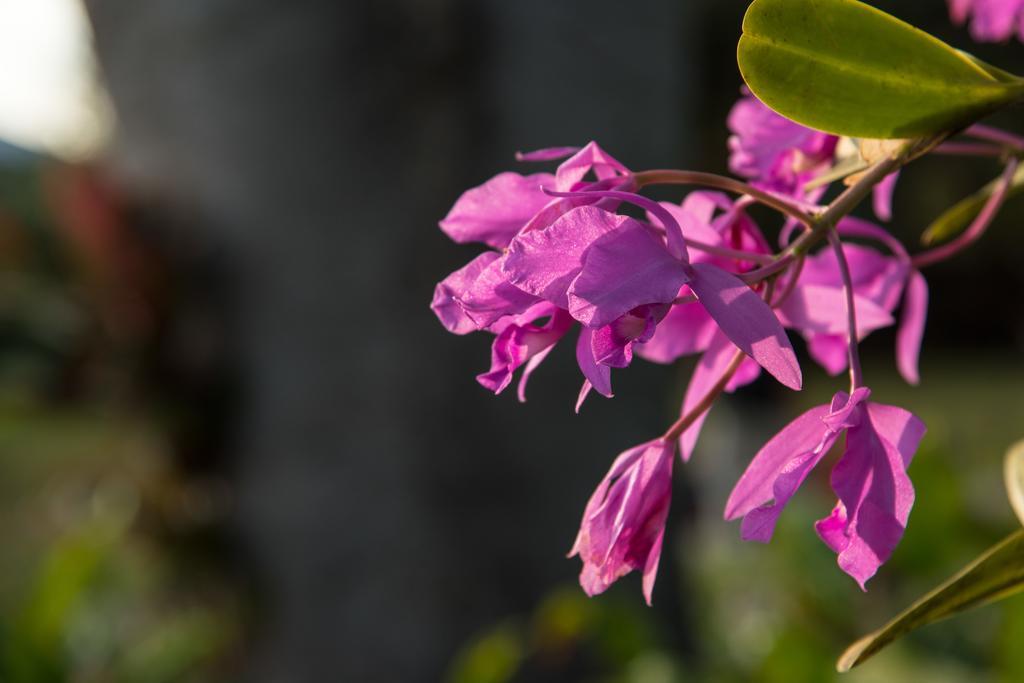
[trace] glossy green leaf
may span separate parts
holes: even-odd
[[[988,603],[1024,590],[1024,530],[1020,530],[987,551],[945,583],[918,601],[882,628],[866,636],[849,647],[837,661],[837,671],[844,672],[868,659],[895,640],[920,627],[976,606]]]
[[[1024,96],[1024,80],[984,63],[895,18],[856,0],[754,0],[745,15],[737,57],[743,78],[757,97],[782,115],[810,127],[840,135],[882,139],[922,137],[952,131]]]
[[[928,246],[947,241],[960,234],[981,211],[988,200],[999,185],[1000,180],[996,179],[991,182],[974,194],[962,200],[948,209],[925,230],[921,237],[922,244]],[[1007,199],[1011,198],[1024,192],[1024,166],[1020,166],[1013,176],[1007,194]]]

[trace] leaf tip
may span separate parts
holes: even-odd
[[[840,673],[846,673],[858,665],[864,660],[871,656],[872,652],[867,652],[868,648],[874,640],[876,634],[871,634],[862,638],[847,648],[845,652],[840,656],[836,663],[836,670]]]

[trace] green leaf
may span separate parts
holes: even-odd
[[[1024,526],[1024,440],[1014,445],[1007,454],[1004,463],[1004,481],[1010,503],[1019,520]]]
[[[921,237],[922,244],[929,246],[949,240],[961,233],[979,213],[1000,184],[999,178],[991,182],[974,194],[962,200],[948,209],[925,230]],[[1007,199],[1011,198],[1024,192],[1024,166],[1020,166],[1012,178],[1007,193]]]
[[[738,49],[739,70],[753,93],[776,112],[807,126],[839,135],[882,139],[923,137],[958,129],[1024,96],[1024,80],[984,63],[895,18],[856,0],[754,0],[746,13]]]
[[[851,645],[837,661],[837,671],[845,672],[866,660],[895,640],[920,627],[974,607],[1001,599],[1024,589],[1024,530],[1020,530],[987,551],[945,583],[918,601],[879,630],[868,635]]]

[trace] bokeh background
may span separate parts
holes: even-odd
[[[726,115],[740,91],[734,51],[746,2],[734,0],[338,2],[334,0],[0,0],[0,682],[303,682],[404,683],[829,681],[841,650],[1016,527],[1001,484],[1001,454],[1024,433],[1024,272],[1021,265],[1023,202],[1010,203],[980,245],[927,273],[933,295],[919,389],[902,386],[893,369],[893,334],[877,333],[864,345],[868,377],[878,399],[908,407],[931,428],[911,469],[919,497],[904,542],[863,595],[813,533],[812,523],[832,507],[825,466],[804,485],[769,547],[744,544],[720,515],[729,487],[759,445],[804,407],[821,402],[843,384],[806,363],[807,390],[792,396],[764,380],[715,407],[692,465],[680,468],[654,608],[644,607],[635,575],[591,601],[575,585],[579,562],[566,559],[583,506],[617,452],[656,435],[675,417],[692,362],[667,368],[638,363],[617,375],[615,400],[591,399],[579,417],[571,412],[580,380],[570,348],[558,348],[532,380],[529,403],[489,395],[472,380],[489,362],[489,337],[449,337],[427,309],[434,283],[476,253],[448,242],[435,225],[463,190],[513,166],[513,151],[597,141],[631,168],[679,167],[726,172]],[[843,681],[1024,681],[1024,600],[1013,599],[920,631]],[[903,174],[892,230],[910,244],[941,209],[999,173],[993,163],[927,158]],[[971,46],[967,32],[950,26],[943,0],[878,0],[874,3],[1009,70],[1024,72],[1023,45]],[[998,122],[1024,133],[1017,108]]]

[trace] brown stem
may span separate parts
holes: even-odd
[[[691,171],[673,170],[650,170],[634,174],[634,179],[639,187],[656,184],[702,185],[741,195],[746,195],[765,205],[775,209],[808,225],[812,225],[814,221],[812,217],[797,206],[787,200],[735,179],[715,174]]]

